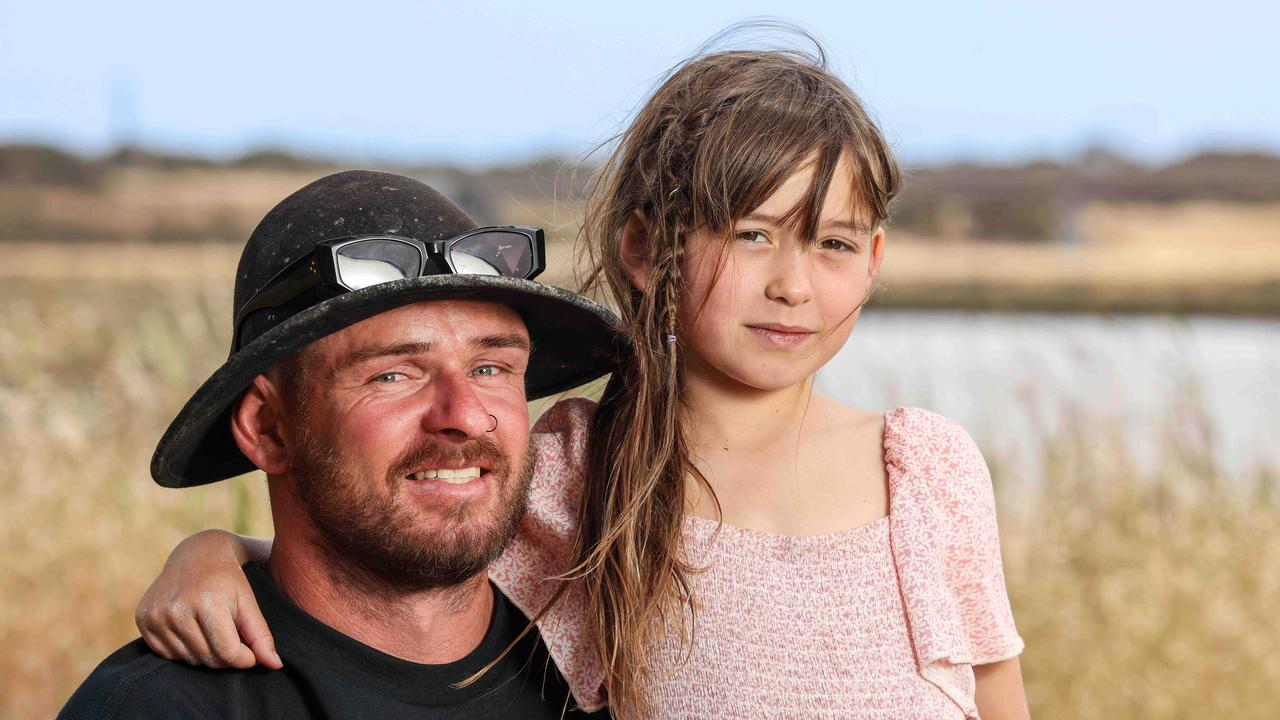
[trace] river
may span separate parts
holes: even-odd
[[[1139,468],[1154,469],[1170,442],[1199,444],[1227,475],[1251,476],[1264,466],[1280,471],[1280,320],[1191,316],[1122,315],[1118,316],[1011,313],[971,313],[867,310],[847,344],[818,376],[817,388],[845,402],[878,411],[908,404],[933,409],[962,423],[1009,471],[1036,475],[1043,441],[1061,430],[1068,421],[1126,444]]]

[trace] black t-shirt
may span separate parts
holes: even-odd
[[[308,615],[279,590],[262,567],[250,563],[244,570],[274,637],[284,669],[213,670],[165,660],[151,652],[140,638],[116,651],[94,670],[65,706],[58,717],[110,720],[118,718],[377,718],[381,720],[436,718],[559,718],[566,707],[565,718],[608,718],[607,710],[589,715],[579,712],[537,632],[530,633],[502,661],[479,680],[464,688],[452,688],[496,657],[526,625],[527,620],[496,587],[493,614],[488,632],[475,650],[456,662],[440,665],[417,664],[388,655],[344,635]]]

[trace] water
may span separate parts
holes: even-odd
[[[836,398],[861,407],[883,410],[908,404],[932,409],[959,421],[976,436],[989,455],[994,452],[1016,472],[1037,474],[1041,440],[1059,429],[1065,420],[1080,421],[1102,433],[1119,433],[1142,469],[1156,467],[1173,431],[1175,443],[1198,442],[1228,474],[1250,475],[1261,467],[1280,467],[1280,321],[1213,317],[1118,316],[890,311],[866,312],[845,347],[818,376],[818,388]]]

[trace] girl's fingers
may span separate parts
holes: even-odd
[[[198,665],[197,655],[190,650],[177,633],[167,628],[155,632],[157,642],[165,651],[156,650],[163,656],[175,662],[181,662],[191,665]]]
[[[242,643],[230,614],[225,605],[215,609],[200,609],[195,614],[197,623],[214,657],[223,666],[244,669],[251,667],[255,664],[255,656],[251,649]]]
[[[164,636],[158,631],[146,630],[141,630],[141,636],[144,641],[151,650],[158,655],[168,660],[179,662],[185,661],[174,649]]]
[[[193,665],[204,664],[212,666],[208,661],[212,659],[212,655],[204,638],[188,607],[181,602],[171,601],[159,603],[147,602],[140,605],[135,617],[135,621],[144,640],[153,651],[169,660]]]
[[[174,618],[168,625],[174,635],[186,650],[192,659],[190,664],[206,666],[212,668],[220,668],[225,667],[213,651],[208,641],[204,630],[194,616],[194,612],[188,611]]]
[[[278,670],[284,665],[275,648],[273,637],[251,591],[242,594],[236,606],[235,623],[241,641],[247,645],[258,662],[267,667]]]

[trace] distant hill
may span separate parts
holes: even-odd
[[[104,156],[86,157],[45,145],[0,144],[0,239],[243,239],[261,213],[286,192],[309,179],[352,165],[331,159],[307,157],[266,149],[227,160],[173,154],[132,147],[122,148]],[[1070,162],[1041,161],[1009,166],[962,164],[907,169],[907,184],[894,209],[894,226],[918,236],[961,237],[1030,241],[1071,240],[1077,210],[1091,202],[1173,203],[1200,200],[1240,203],[1280,203],[1280,157],[1257,153],[1206,152],[1166,166],[1145,166],[1108,151],[1094,150]],[[535,162],[476,170],[447,165],[383,165],[379,168],[423,179],[451,197],[481,222],[565,220],[575,210],[570,201],[580,197],[592,169],[556,157]],[[186,186],[187,193],[169,203],[164,195]],[[165,175],[184,180],[171,183],[157,180]],[[249,187],[261,188],[262,197],[251,196]],[[248,186],[238,178],[253,178]]]
[[[1103,151],[1090,151],[1071,163],[1035,162],[1013,166],[991,166],[960,164],[911,170],[895,215],[895,225],[923,235],[953,235],[1034,240],[1061,238],[1067,233],[1063,228],[1075,210],[1089,202],[1127,202],[1168,203],[1207,200],[1240,203],[1280,202],[1280,157],[1257,153],[1206,152],[1169,165],[1157,167],[1138,165],[1121,156]]]

